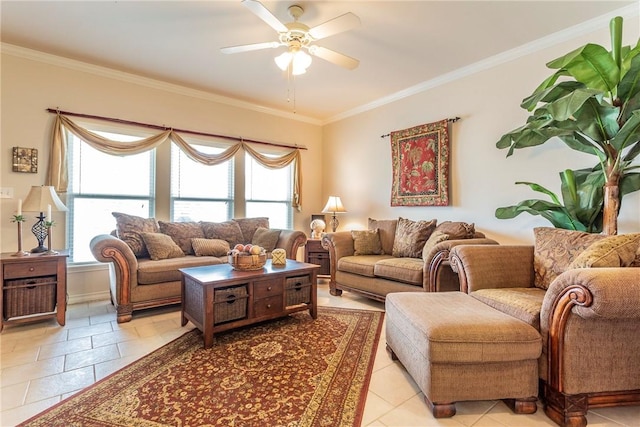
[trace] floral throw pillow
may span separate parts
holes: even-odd
[[[161,232],[170,236],[182,250],[185,254],[189,255],[194,253],[192,246],[192,238],[204,238],[204,233],[201,226],[198,222],[170,222],[158,221],[160,230]]]
[[[352,230],[351,232],[354,243],[354,248],[355,250],[354,255],[379,255],[384,253],[380,240],[378,228],[371,230]]]
[[[116,233],[117,237],[126,243],[132,250],[136,257],[148,257],[149,253],[146,247],[142,234],[146,232],[157,233],[159,229],[157,222],[154,218],[145,218],[118,212],[111,212],[116,220]]]
[[[640,233],[609,236],[592,244],[572,261],[570,268],[612,267],[626,267],[631,265],[635,260],[640,242]]]
[[[398,220],[392,254],[395,257],[400,257],[421,258],[423,247],[434,230],[436,226],[437,220],[425,221],[414,221],[400,217]]]
[[[232,220],[218,223],[214,222],[200,222],[205,236],[203,237],[210,239],[221,239],[227,241],[232,249],[238,243],[246,244],[250,242],[244,241],[242,231],[236,221]]]
[[[534,251],[534,262],[535,286],[542,289],[548,289],[548,287],[554,279],[568,269],[570,265],[577,256],[593,243],[606,237],[599,234],[593,234],[584,232],[552,228],[548,227],[540,227],[534,229],[535,240]]]

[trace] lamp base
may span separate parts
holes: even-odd
[[[43,245],[39,245],[38,247],[31,249],[30,253],[43,253],[48,251],[48,248]]]
[[[335,233],[339,224],[339,222],[337,218],[334,214],[329,222],[330,226],[332,227],[332,231]]]

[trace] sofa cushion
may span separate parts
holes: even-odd
[[[185,268],[221,264],[226,263],[227,259],[226,256],[221,258],[209,256],[198,257],[193,255],[189,255],[179,258],[165,259],[156,261],[145,258],[140,259],[138,265],[138,283],[141,285],[148,285],[181,280],[182,274],[178,269]]]
[[[266,252],[272,252],[275,248],[277,244],[280,234],[280,229],[271,229],[263,227],[258,227],[255,231],[252,238],[251,243],[258,246],[264,248]]]
[[[458,222],[446,221],[438,224],[435,230],[443,233],[448,235],[448,240],[466,239],[475,238],[475,227],[474,223],[469,224],[465,222]]]
[[[571,263],[570,268],[610,267],[626,267],[631,265],[635,260],[640,242],[640,233],[609,236],[592,244],[576,257]]]
[[[371,230],[352,230],[351,232],[354,243],[354,255],[358,256],[361,255],[380,255],[384,253],[380,241],[378,228]]]
[[[391,258],[377,261],[374,268],[374,275],[379,277],[421,286],[423,285],[423,268],[424,264],[422,259],[414,258]]]
[[[193,251],[191,240],[195,238],[204,238],[204,233],[201,226],[198,222],[172,222],[158,221],[160,232],[170,236],[182,250],[186,255],[194,254],[194,249]]]
[[[219,239],[193,238],[191,243],[196,256],[214,256],[219,257],[226,256],[230,249],[229,243],[225,240]]]
[[[393,251],[393,247],[396,231],[398,219],[388,220],[379,220],[368,218],[368,229],[373,230],[378,229],[379,236],[382,248],[384,254],[391,255]]]
[[[539,227],[534,229],[535,240],[534,251],[534,260],[535,286],[542,289],[547,289],[550,283],[559,275],[568,269],[574,258],[593,243],[606,237],[599,234],[593,234],[584,232],[546,227]]]
[[[268,229],[270,228],[269,221],[268,217],[257,217],[253,218],[233,218],[238,224],[241,230],[243,238],[241,243],[248,243],[252,242],[253,237],[256,230],[260,227]]]
[[[515,288],[483,289],[472,292],[470,295],[480,301],[502,312],[510,315],[529,324],[540,331],[540,314],[542,305],[546,291],[542,289],[532,287],[530,288]]]
[[[392,253],[396,257],[404,257],[421,258],[424,245],[436,227],[437,220],[425,221],[414,221],[400,217],[398,220]]]
[[[338,261],[337,270],[369,277],[375,277],[374,270],[375,265],[378,261],[386,259],[393,258],[391,255],[363,255],[361,256],[349,256],[341,257]]]
[[[214,222],[200,222],[202,228],[204,233],[204,237],[210,239],[221,239],[227,241],[232,249],[236,244],[240,243],[244,244],[249,242],[245,242],[239,225],[236,221],[230,220],[218,223]]]
[[[159,232],[159,227],[155,218],[144,218],[137,216],[116,212],[111,212],[116,220],[116,236],[125,242],[132,250],[136,257],[148,257],[148,252],[141,234],[145,232],[155,233]]]
[[[178,246],[170,236],[162,233],[141,233],[150,256],[151,260],[159,260],[163,259],[184,257],[185,255],[181,248]]]

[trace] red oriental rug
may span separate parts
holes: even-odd
[[[188,333],[21,424],[25,426],[209,426],[354,426],[360,425],[383,318],[383,312],[319,307],[318,317],[315,321],[306,313],[297,313],[285,318],[223,333],[216,334],[213,348],[204,349],[201,333],[196,329]]]

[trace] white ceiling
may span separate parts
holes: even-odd
[[[0,3],[2,42],[143,76],[244,101],[286,113],[294,112],[293,91],[295,86],[295,111],[299,118],[325,122],[380,102],[407,90],[526,44],[567,33],[572,27],[625,8],[638,7],[638,1],[480,1],[263,1],[264,5],[283,22],[291,22],[287,9],[292,3],[302,6],[305,11],[300,21],[312,27],[349,11],[360,17],[361,27],[320,40],[317,44],[359,59],[361,65],[351,72],[316,57],[307,73],[290,82],[276,66],[272,59],[285,48],[263,50],[230,55],[220,54],[220,47],[278,40],[276,32],[242,5],[241,1],[4,1]]]

